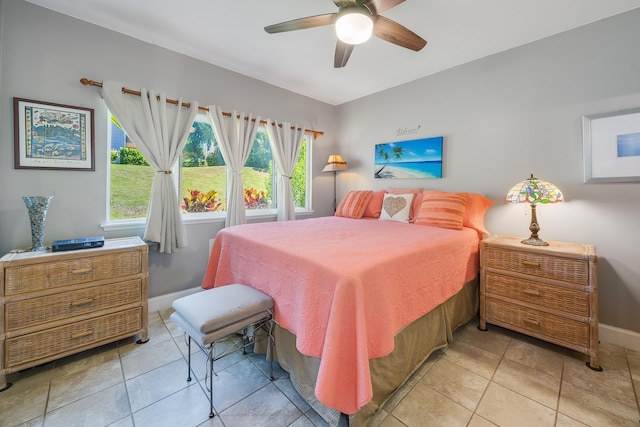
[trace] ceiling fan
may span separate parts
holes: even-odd
[[[379,14],[390,9],[406,0],[332,0],[339,9],[338,12],[312,16],[296,19],[272,25],[265,27],[265,31],[270,34],[311,28],[329,25],[335,25],[338,39],[334,59],[334,68],[344,67],[347,63],[354,46],[368,40],[372,34],[379,38],[402,47],[416,51],[420,51],[427,43],[423,38],[396,22]]]

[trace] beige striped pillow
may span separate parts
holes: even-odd
[[[344,197],[336,209],[335,216],[360,219],[362,218],[366,208],[372,196],[373,191],[369,190],[365,190],[363,191],[349,191]]]
[[[415,224],[433,226],[459,230],[463,228],[463,223],[465,212],[465,207],[470,194],[466,193],[437,191],[424,191],[421,204],[415,220]]]

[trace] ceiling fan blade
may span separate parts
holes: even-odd
[[[268,26],[264,28],[268,34],[297,30],[312,28],[322,26],[334,24],[337,14],[338,13],[330,13],[328,14],[319,15],[296,19]]]
[[[399,4],[404,2],[406,0],[368,0],[363,3],[375,14],[379,14],[396,6]]]
[[[405,27],[391,20],[380,15],[377,15],[373,30],[373,34],[379,38],[402,47],[417,51],[421,50],[427,43],[424,39]]]
[[[352,6],[357,5],[357,1],[355,0],[333,0],[334,4],[339,7],[341,8],[345,6]]]
[[[340,68],[344,67],[347,63],[355,45],[347,44],[339,40],[337,42],[334,59],[334,68]]]

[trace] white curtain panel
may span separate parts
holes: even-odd
[[[198,101],[191,101],[189,108],[181,107],[182,99],[178,100],[180,106],[168,105],[165,94],[147,90],[142,88],[140,97],[123,94],[121,82],[105,81],[102,87],[102,96],[111,113],[116,117],[126,133],[156,172],[153,180],[144,239],[148,241],[159,242],[159,251],[169,253],[187,245],[186,236],[181,219],[181,214],[177,190],[172,175],[172,168],[178,160],[190,131],[198,109]]]
[[[244,112],[239,115],[234,110],[229,116],[225,116],[219,106],[210,105],[208,114],[223,157],[227,167],[227,214],[225,222],[225,227],[246,223],[242,177],[242,171],[253,145],[260,123],[260,117],[253,118],[251,114],[246,118]]]
[[[273,155],[277,165],[279,173],[277,185],[277,221],[295,220],[295,208],[293,200],[293,190],[291,184],[291,176],[295,168],[306,129],[302,128],[299,129],[297,125],[293,126],[287,122],[281,124],[267,120],[267,133],[271,144]]]

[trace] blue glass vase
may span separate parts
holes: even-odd
[[[24,196],[23,199],[27,208],[29,216],[32,236],[32,246],[31,251],[41,251],[47,248],[43,245],[46,215],[50,202],[53,196]]]

